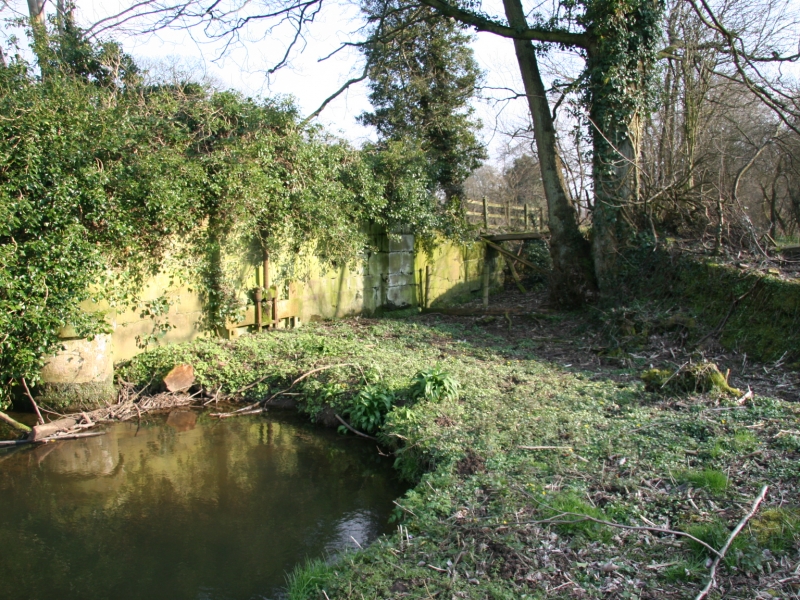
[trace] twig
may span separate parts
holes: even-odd
[[[337,414],[334,414],[337,420],[345,427],[353,433],[361,437],[375,441],[378,441],[376,437],[371,436],[355,429],[350,425],[341,417]]]
[[[23,377],[21,381],[27,396],[31,402],[36,412],[39,424],[43,424],[45,423],[37,404],[34,399],[30,391],[25,378]]]
[[[722,549],[719,551],[710,568],[709,579],[706,585],[698,594],[694,600],[701,600],[706,597],[712,588],[716,586],[715,576],[717,567],[724,557],[733,541],[750,519],[754,516],[765,497],[768,491],[768,486],[765,485],[753,503],[750,510],[731,533]]]
[[[675,377],[690,363],[686,362],[678,368],[673,374],[662,383],[661,388],[662,389]]]
[[[740,302],[750,295],[762,281],[762,279],[758,278],[751,288],[740,296],[734,299],[727,313],[717,326],[711,331],[700,339],[695,345],[695,349],[698,347],[710,337],[714,337],[720,333],[727,322]]]
[[[630,526],[594,518],[584,514],[571,512],[562,512],[552,517],[536,521],[519,522],[518,524],[576,523],[581,521],[586,520],[613,527],[631,530],[648,531],[678,536],[686,537],[696,542],[714,554],[718,556],[720,553],[708,544],[688,533],[682,531],[665,528],[642,526]],[[553,510],[549,505],[541,502],[521,487],[514,486],[525,495],[535,500],[539,504]],[[557,520],[565,516],[569,516],[580,517],[576,520],[562,521]]]
[[[572,451],[572,447],[564,446],[532,446],[518,445],[517,448],[525,450],[565,450]]]

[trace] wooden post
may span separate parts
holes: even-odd
[[[488,230],[489,226],[488,217],[488,211],[487,200],[486,196],[483,196],[482,200],[483,206],[483,213],[484,229]]]
[[[426,265],[425,272],[425,286],[424,307],[428,308],[430,304],[430,287],[431,273],[431,269],[430,265]]]
[[[540,230],[542,230],[543,231],[545,227],[544,224],[543,208],[539,206],[539,216]]]
[[[528,231],[529,218],[529,214],[528,205],[526,202],[524,205],[524,231]]]
[[[269,291],[270,289],[269,264],[269,254],[265,249],[262,268],[262,287],[267,296],[267,306],[269,310],[269,319],[270,323],[267,324],[267,328],[274,325],[274,320],[272,316],[273,312],[272,308],[274,305],[274,300],[271,300]],[[264,299],[262,294],[262,300]]]
[[[490,250],[487,246],[485,249],[484,263],[483,278],[483,306],[485,309],[488,308],[489,302],[489,295],[490,273],[490,265],[489,254]]]
[[[505,205],[506,213],[506,224],[509,228],[511,226],[510,207],[510,201],[506,201],[506,207]]]
[[[258,286],[255,290],[255,324],[257,332],[261,332],[262,328],[262,288]]]

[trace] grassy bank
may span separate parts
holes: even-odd
[[[683,329],[690,340],[696,342],[712,332],[723,347],[763,362],[780,360],[800,371],[800,280],[782,275],[778,269],[758,269],[756,265],[730,259],[696,256],[676,249],[644,247],[630,252],[624,259],[628,268],[623,269],[619,295],[615,300],[618,323],[621,335],[632,334],[646,337],[655,329]],[[655,323],[647,318],[653,311],[665,313],[665,318]]]
[[[754,598],[757,590],[775,597],[792,597],[800,588],[797,572],[800,535],[800,406],[757,395],[743,404],[718,393],[669,397],[646,392],[642,383],[613,370],[585,371],[539,359],[548,341],[539,338],[511,337],[469,321],[445,322],[431,316],[392,320],[356,320],[310,325],[299,330],[242,338],[234,342],[204,341],[150,351],[119,369],[121,377],[141,385],[157,380],[177,363],[192,363],[205,390],[229,393],[265,379],[241,393],[245,400],[263,399],[289,387],[299,376],[324,367],[291,388],[289,398],[311,417],[335,425],[334,414],[370,428],[363,414],[377,409],[384,424],[376,432],[386,451],[395,452],[397,471],[417,484],[397,505],[398,533],[331,565],[314,564],[293,574],[291,598],[345,598],[692,598],[705,583],[711,551],[689,538],[638,529],[625,529],[597,522],[684,531],[719,549],[765,483],[770,486],[766,501],[735,541],[716,577],[727,598]]]

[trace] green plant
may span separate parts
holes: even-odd
[[[752,536],[741,533],[732,542],[724,559],[725,566],[736,567],[749,572],[757,570],[761,562],[761,552],[757,540]],[[726,524],[718,519],[710,522],[688,527],[687,532],[716,549],[722,548],[730,535],[730,530]],[[690,540],[690,546],[694,555],[698,559],[703,559],[709,556],[709,551],[696,542]]]
[[[588,504],[570,491],[557,495],[547,500],[546,517],[555,517],[558,522],[554,527],[559,533],[571,535],[580,535],[590,540],[606,540],[611,537],[607,526],[590,520],[586,520],[577,515],[585,515],[596,519],[605,520],[606,518],[603,511]],[[575,513],[568,515],[564,515],[562,519],[558,516],[563,513]]]
[[[353,427],[369,434],[376,433],[384,422],[384,419],[395,401],[395,395],[381,385],[370,385],[359,392],[345,411]],[[340,427],[340,431],[346,432],[346,428]]]
[[[458,382],[448,373],[442,370],[438,365],[431,368],[422,370],[416,373],[413,379],[411,389],[411,395],[414,400],[428,400],[434,402],[440,402],[446,400],[454,400],[458,398],[459,388]]]
[[[326,579],[330,574],[331,568],[326,562],[320,559],[307,559],[303,564],[299,564],[295,566],[291,573],[287,574],[287,592],[286,596],[287,600],[315,600]]]
[[[678,479],[686,483],[689,483],[698,488],[705,488],[714,491],[722,491],[726,489],[728,485],[728,478],[726,474],[720,471],[711,469],[707,469],[700,471],[684,471],[678,475]]]
[[[800,542],[800,509],[782,508],[768,508],[750,522],[749,527],[759,544],[777,554],[789,552],[796,543]]]

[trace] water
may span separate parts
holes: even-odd
[[[403,491],[385,460],[379,457],[374,445],[316,428],[289,417],[241,417],[220,421],[185,410],[171,412],[169,418],[114,424],[104,436],[45,445],[16,452],[0,451],[0,599],[166,599],[231,600],[281,597],[286,573],[307,557],[326,557],[355,545],[351,537],[363,545],[391,528],[387,522],[393,502]]]

